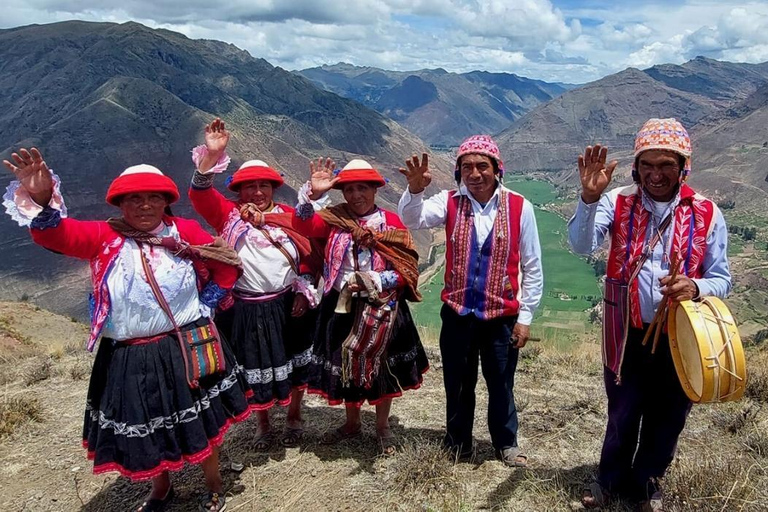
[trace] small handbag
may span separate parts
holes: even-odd
[[[140,244],[139,245],[143,268],[149,285],[161,308],[172,322],[177,336],[184,361],[186,377],[190,388],[195,389],[200,388],[199,381],[203,377],[224,373],[226,366],[221,339],[214,323],[209,319],[207,325],[189,328],[182,331],[176,323],[173,313],[162,292]]]
[[[660,233],[664,231],[670,224],[673,215],[671,212],[662,222],[654,235],[649,242],[647,248],[638,260],[628,280],[606,278],[604,286],[603,311],[603,363],[611,369],[620,363],[622,348],[626,342],[629,326],[629,302],[630,298],[629,287],[639,274],[644,263],[656,245],[661,239]]]

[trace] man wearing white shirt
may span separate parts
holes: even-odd
[[[445,287],[441,295],[444,305],[441,311],[442,326],[440,344],[446,395],[446,428],[445,445],[463,456],[471,455],[473,448],[472,434],[479,358],[489,394],[488,426],[497,457],[509,467],[525,467],[528,460],[518,445],[518,423],[513,391],[514,377],[519,351],[528,341],[531,321],[542,296],[541,252],[533,209],[529,201],[500,184],[504,169],[498,147],[488,135],[476,135],[464,141],[458,151],[455,172],[459,190],[443,191],[425,200],[424,191],[431,181],[427,154],[420,160],[415,156],[406,163],[407,169],[399,169],[408,178],[408,186],[399,203],[399,214],[409,229],[425,229],[444,225],[446,229],[446,258]]]

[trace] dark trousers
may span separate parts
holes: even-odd
[[[637,499],[647,499],[648,480],[662,477],[673,459],[678,438],[682,431],[692,404],[685,394],[676,374],[666,334],[660,337],[656,354],[651,354],[652,340],[645,346],[641,346],[645,329],[630,329],[623,363],[621,385],[615,383],[616,375],[608,369],[604,368],[604,378],[608,401],[608,423],[600,461],[598,478],[602,486],[611,491]]]
[[[497,450],[517,445],[518,421],[513,392],[514,377],[519,351],[511,346],[510,339],[517,317],[507,317],[490,320],[481,320],[473,315],[461,316],[445,304],[441,311],[442,327],[440,335],[440,347],[443,366],[444,385],[446,393],[446,446],[466,451],[471,448],[475,403],[475,389],[478,377],[478,359],[480,360],[489,395],[488,422],[492,443]]]

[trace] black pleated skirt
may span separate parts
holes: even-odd
[[[308,379],[308,370],[312,352],[312,339],[318,310],[309,310],[302,316],[297,318],[290,316],[295,294],[289,291],[271,300],[260,302],[249,302],[237,300],[231,309],[217,315],[216,323],[222,333],[228,333],[236,359],[244,368],[247,381],[253,393],[249,400],[253,409],[266,411],[276,403],[284,406],[290,403],[291,388],[306,388]]]
[[[237,364],[227,341],[222,341],[227,370],[222,374],[201,378],[199,388],[191,389],[187,383],[184,361],[179,343],[174,334],[146,344],[123,345],[106,338],[101,341],[95,360],[88,391],[83,432],[83,444],[94,463],[93,473],[115,471],[133,480],[151,479],[166,471],[179,471],[185,463],[200,463],[212,453],[213,448],[221,444],[225,434],[232,424],[246,419],[251,411],[247,400],[250,393],[242,367]],[[205,325],[205,320],[199,320],[193,325]]]
[[[400,299],[392,336],[382,362],[380,370],[369,389],[345,383],[342,378],[342,344],[352,330],[355,313],[338,314],[334,312],[339,294],[335,289],[322,298],[313,347],[312,361],[309,370],[309,393],[318,394],[326,398],[330,405],[344,404],[359,406],[367,401],[373,406],[383,399],[401,396],[404,391],[419,388],[423,380],[423,375],[428,369],[428,361],[417,330],[406,301]],[[354,311],[357,298],[353,300],[352,311]]]

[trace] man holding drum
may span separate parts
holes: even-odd
[[[582,191],[575,215],[569,222],[569,241],[575,253],[588,254],[600,247],[605,237],[610,236],[607,264],[603,318],[603,345],[604,379],[608,400],[608,422],[596,481],[585,491],[581,502],[588,508],[601,507],[614,495],[641,501],[643,510],[663,511],[662,494],[658,481],[671,462],[691,405],[676,375],[666,333],[661,332],[656,343],[644,343],[644,337],[667,300],[673,303],[705,296],[725,297],[732,287],[727,257],[727,230],[722,214],[713,202],[692,190],[685,182],[690,170],[692,148],[689,135],[681,123],[673,119],[649,119],[636,136],[632,174],[634,184],[605,193],[618,162],[614,160],[607,163],[607,148],[600,145],[588,146],[578,160]]]

